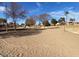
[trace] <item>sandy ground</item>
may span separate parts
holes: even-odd
[[[17,37],[19,38],[13,37],[4,39],[0,39],[0,54],[3,56],[43,56],[41,57],[48,56],[60,56],[58,57],[63,56],[79,56],[79,35],[74,34],[69,32],[64,31],[62,28],[57,28],[59,29],[52,29],[42,30],[42,32],[36,35],[29,36]]]

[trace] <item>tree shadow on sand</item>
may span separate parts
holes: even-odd
[[[0,34],[0,38],[3,39],[9,38],[11,37],[15,37],[18,38],[16,37],[28,36],[40,34],[42,31],[41,30],[33,29],[24,29],[26,30],[22,29],[20,30],[16,30],[16,32],[14,31],[9,31],[8,33]]]

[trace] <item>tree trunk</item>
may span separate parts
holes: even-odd
[[[56,24],[53,25],[56,26]]]
[[[26,21],[25,19],[24,29],[26,29]]]
[[[17,20],[13,19],[14,23],[13,22],[14,27],[15,32],[16,30],[16,21]]]
[[[14,29],[16,32],[16,22],[14,22]]]
[[[8,31],[8,26],[7,25],[8,25],[6,21],[6,31],[7,33]]]
[[[67,14],[66,17],[64,28],[64,32],[65,30],[67,19]]]
[[[6,32],[8,32],[8,27],[7,18],[8,18],[5,12],[6,22],[6,26],[5,24],[6,28]],[[5,3],[4,5],[7,12],[7,4]]]
[[[26,29],[26,23],[24,26],[24,29]]]

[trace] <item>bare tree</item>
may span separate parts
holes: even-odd
[[[5,27],[6,21],[7,23],[6,19],[2,18],[0,18],[0,24],[2,24],[2,27]]]
[[[35,25],[36,21],[38,18],[38,17],[34,15],[35,16],[31,16],[26,19],[25,22],[24,28],[26,28],[27,25]]]
[[[25,14],[26,13],[25,10],[22,9],[21,5],[20,5],[15,2],[11,2],[10,4],[11,5],[7,7],[10,9],[6,11],[6,14],[7,16],[12,18],[14,23],[14,28],[16,31],[16,22],[18,18],[22,18],[26,17]]]
[[[32,26],[36,24],[36,22],[33,17],[31,17],[27,19],[26,22],[26,26]]]
[[[45,14],[38,15],[39,20],[43,23],[45,20],[48,20],[49,15],[45,13]]]
[[[6,32],[8,31],[7,20],[6,13],[7,7],[7,3],[1,2],[0,1],[0,5],[1,5],[5,7],[5,11],[3,11],[3,13],[5,16],[5,20],[6,20],[5,24]]]
[[[50,24],[48,20],[44,20],[43,23],[44,26],[50,26]]]
[[[8,30],[8,25],[7,20],[8,18],[6,13],[8,9],[7,3],[4,3],[5,8],[5,12],[4,12],[6,20],[6,33]]]

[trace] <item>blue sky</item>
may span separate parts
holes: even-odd
[[[61,17],[66,17],[64,15],[64,11],[69,11],[70,14],[68,15],[68,19],[73,18],[75,18],[77,22],[78,20],[79,22],[79,3],[77,2],[20,2],[17,4],[21,4],[24,10],[30,11],[29,12],[29,14],[27,14],[28,16],[37,15],[45,13],[47,13],[52,17],[57,19],[57,20]],[[0,17],[4,17],[3,11],[4,12],[5,11],[5,7],[2,5],[0,5]],[[20,19],[19,23],[25,22],[21,20]],[[8,19],[8,22],[13,21],[10,19]],[[68,20],[67,19],[67,21],[68,21]]]

